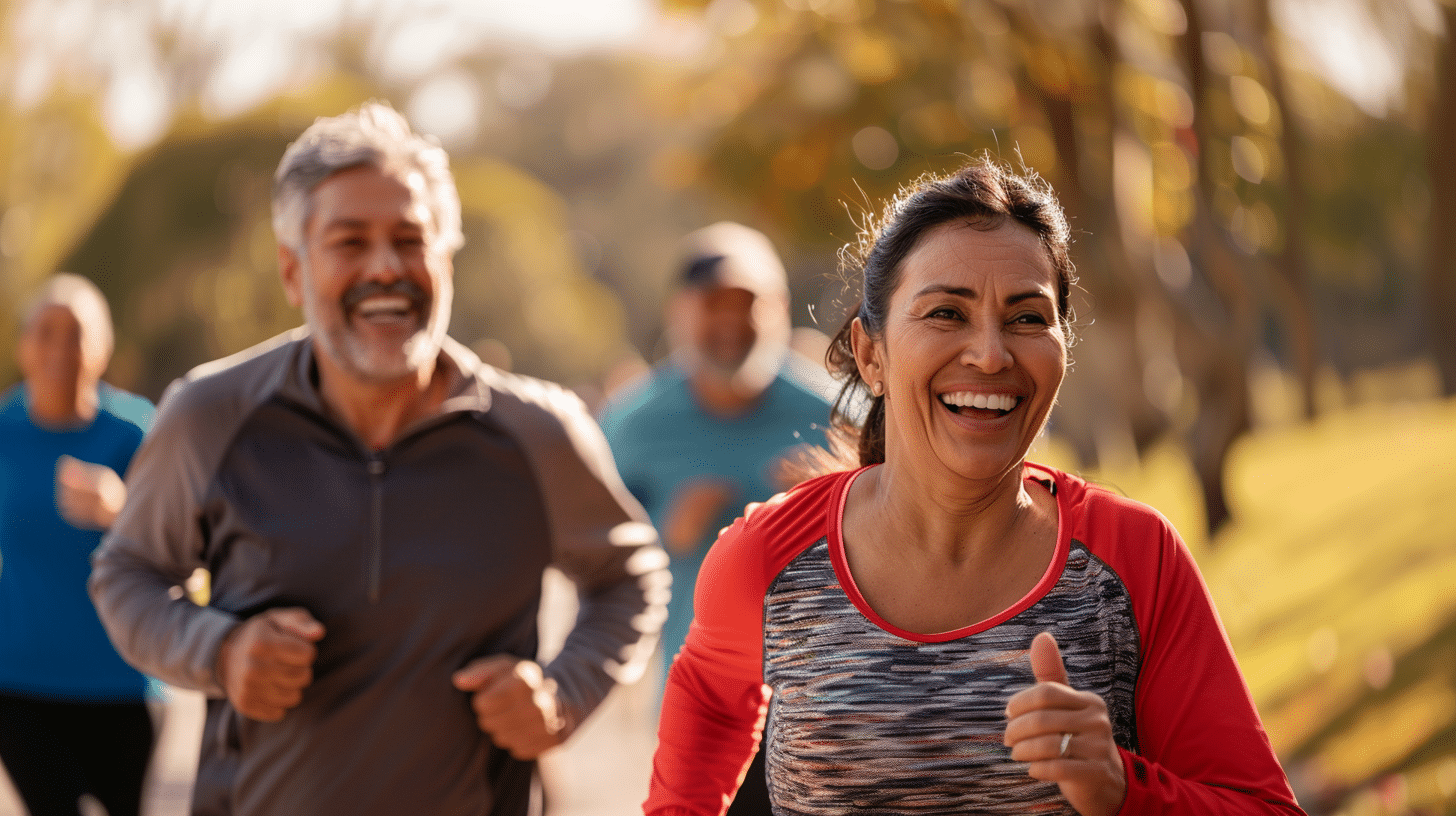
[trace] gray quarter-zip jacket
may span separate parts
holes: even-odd
[[[453,688],[450,675],[476,657],[498,654],[535,658],[542,571],[553,563],[577,582],[580,615],[561,652],[544,669],[558,683],[570,729],[591,712],[618,680],[632,678],[651,654],[667,595],[666,559],[644,514],[620,483],[605,441],[578,398],[559,386],[494,370],[452,340],[441,353],[453,385],[440,413],[409,428],[386,450],[373,452],[326,410],[320,399],[311,339],[302,329],[193,372],[170,388],[126,479],[130,498],[94,557],[91,594],[115,645],[134,666],[169,683],[205,691],[210,698],[193,813],[270,814],[526,814],[533,767],[496,748],[476,725],[467,694]],[[276,724],[247,720],[228,705],[214,669],[222,638],[248,616],[281,606],[304,606],[326,629],[303,701]],[[199,607],[176,589],[200,566],[211,573],[210,603]]]

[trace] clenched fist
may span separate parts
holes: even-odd
[[[62,456],[57,460],[56,481],[56,502],[61,515],[72,525],[82,529],[103,530],[108,529],[122,509],[126,496],[126,488],[120,476],[110,467],[82,461],[70,456]]]
[[[250,618],[233,630],[224,640],[218,656],[217,674],[231,704],[241,714],[255,720],[270,722],[281,720],[287,711],[301,702],[303,691],[313,680],[312,666],[317,654],[316,643],[325,635],[324,627],[302,607],[270,609]]]
[[[452,682],[457,689],[471,693],[471,703],[479,727],[497,746],[510,752],[516,759],[529,760],[560,744],[566,737],[566,721],[561,714],[555,681],[545,677],[538,663],[507,655],[497,655],[474,660],[453,675]]]

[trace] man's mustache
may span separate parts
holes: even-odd
[[[368,281],[350,288],[343,295],[342,302],[345,309],[351,311],[367,298],[382,295],[397,295],[407,297],[416,309],[422,312],[426,310],[427,296],[422,287],[410,280],[402,278],[387,284],[376,281]]]

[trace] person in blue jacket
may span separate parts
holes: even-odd
[[[153,417],[151,402],[101,382],[114,345],[107,301],[94,284],[80,276],[61,273],[46,280],[23,314],[17,356],[23,381],[0,395],[0,759],[32,816],[76,816],[85,793],[102,802],[110,816],[133,816],[139,812],[144,775],[154,746],[154,726],[146,704],[147,679],[120,659],[102,627],[86,590],[91,556],[127,495],[121,478]]]

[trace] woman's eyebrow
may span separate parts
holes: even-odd
[[[930,284],[916,293],[916,298],[937,294],[947,294],[974,300],[980,296],[975,290],[968,287],[953,286],[940,284]],[[1012,305],[1031,299],[1042,299],[1050,301],[1050,297],[1044,290],[1037,288],[1011,294],[1006,297],[1005,304]]]
[[[1051,298],[1046,292],[1040,289],[1036,289],[1010,295],[1006,299],[1006,303],[1009,305],[1020,303],[1027,300],[1040,299],[1050,302]]]

